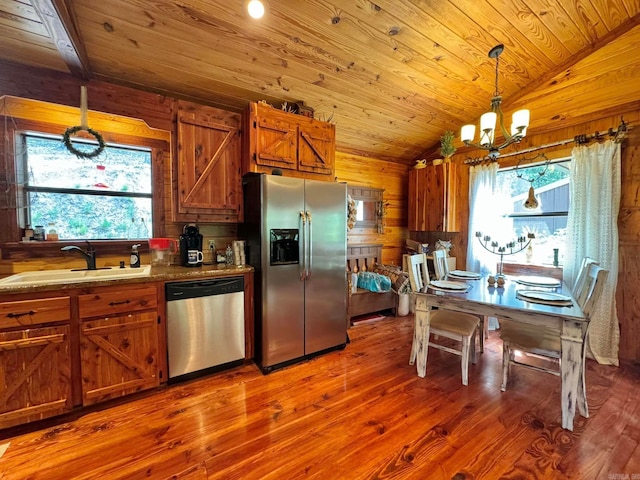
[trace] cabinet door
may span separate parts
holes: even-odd
[[[70,329],[68,325],[26,329],[9,332],[0,332],[0,429],[61,414],[72,409],[71,389],[70,346],[69,335]]]
[[[296,148],[297,142],[297,126],[290,117],[277,110],[271,109],[263,110],[262,116],[258,117],[255,122],[256,148],[255,157],[255,161],[257,165],[294,170],[298,168]]]
[[[310,172],[330,175],[334,172],[335,144],[335,128],[333,124],[315,121],[310,121],[310,123],[302,123],[299,125],[298,142],[298,170],[306,172]]]
[[[243,161],[243,173],[254,172],[271,174],[273,167],[288,170],[284,175],[332,182],[335,169],[335,125],[271,107],[261,103],[251,103],[247,109]]]
[[[157,315],[154,311],[135,314],[83,321],[81,325],[80,347],[83,405],[89,405],[157,386],[159,382],[157,371],[158,341]]]
[[[241,118],[239,114],[179,101],[178,114],[177,184],[174,189],[177,195],[174,207],[174,221],[196,221],[235,222],[242,221],[242,190],[240,169],[241,141],[240,128]]]
[[[457,183],[456,174],[457,168],[455,163],[444,163],[436,166],[430,165],[421,169],[412,169],[409,173],[409,187],[408,191],[409,199],[408,226],[410,231],[457,231],[456,205]]]

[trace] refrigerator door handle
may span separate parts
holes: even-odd
[[[307,266],[307,272],[306,279],[310,278],[312,271],[313,264],[312,263],[313,259],[312,252],[312,217],[311,212],[307,210],[306,214],[308,222],[308,237],[307,235],[308,246],[307,253],[308,257],[308,261],[306,262]]]
[[[306,228],[306,215],[304,211],[300,211],[300,218],[299,220],[301,224],[300,232],[302,237],[300,243],[300,247],[303,252],[299,252],[299,257],[301,258],[299,270],[300,274],[300,280],[304,281],[306,277],[306,236],[305,232]]]

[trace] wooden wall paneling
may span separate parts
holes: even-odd
[[[105,82],[94,80],[87,82],[64,73],[40,68],[26,66],[0,60],[0,95],[9,95],[76,107],[80,107],[80,87],[84,85],[87,89],[88,109],[143,120],[151,127],[171,131],[171,110],[174,99],[166,96]]]
[[[408,238],[407,223],[407,187],[409,166],[402,164],[344,153],[337,150],[336,155],[336,180],[353,185],[358,185],[384,189],[383,200],[386,205],[386,214],[383,221],[383,233],[378,233],[373,229],[360,229],[356,226],[353,230],[348,232],[348,244],[383,244],[381,263],[400,265],[404,248],[405,239]]]
[[[633,129],[630,133],[622,148],[621,197],[620,212],[618,220],[619,236],[619,266],[618,285],[616,295],[618,318],[620,326],[620,342],[619,357],[625,359],[632,359],[640,363],[640,296],[638,290],[640,283],[640,230],[640,129]]]

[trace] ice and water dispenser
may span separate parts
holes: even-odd
[[[270,229],[270,265],[276,265],[299,264],[299,229]]]

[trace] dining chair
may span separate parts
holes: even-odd
[[[501,319],[500,335],[503,342],[503,361],[502,372],[503,376],[501,390],[506,391],[512,364],[560,376],[559,362],[562,356],[561,335],[560,327],[556,328],[538,326]],[[586,263],[581,289],[574,295],[574,299],[583,312],[588,323],[594,307],[603,289],[609,272],[595,263]],[[558,365],[558,369],[530,363],[523,362],[528,357],[551,360]],[[581,389],[585,392],[584,377],[586,343],[586,333],[582,348],[582,370],[581,374],[582,382]],[[521,359],[516,358],[516,351],[522,355]],[[587,331],[590,326],[587,322]]]
[[[414,254],[413,255],[407,254],[403,255],[403,271],[409,273],[410,284],[413,292],[422,290],[429,282],[429,276],[427,270],[427,265],[426,254]]]
[[[476,333],[479,327],[479,317],[470,314],[439,309],[430,312],[430,330],[428,346],[435,348],[457,355],[461,357],[461,363],[462,385],[468,385],[468,366],[470,359],[473,364],[477,364],[476,341]],[[414,292],[420,291],[430,283],[425,254],[403,256],[403,266],[406,258],[406,270],[409,274],[411,287]],[[461,343],[459,349],[433,341],[441,337]]]
[[[449,270],[446,251],[442,249],[435,249],[433,253],[434,273],[437,280],[441,280],[445,279],[449,272]]]
[[[600,265],[595,259],[585,256],[582,261],[581,265],[572,290],[572,296],[577,297],[583,286],[585,278],[589,271],[589,266],[593,264],[596,265]]]
[[[447,257],[446,251],[442,249],[437,249],[433,251],[433,259],[435,276],[439,280],[445,279],[450,272]],[[488,317],[480,316],[480,328],[483,333],[480,337],[480,351],[484,353],[484,340],[488,338]]]

